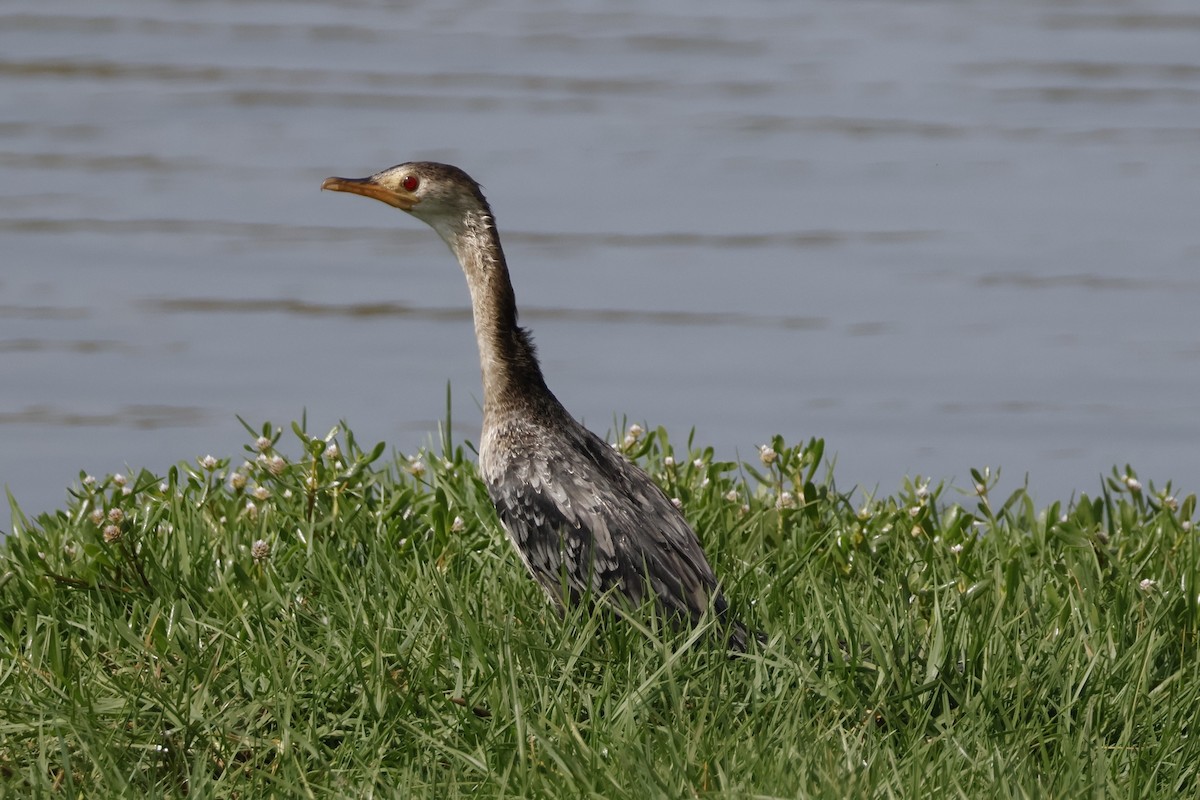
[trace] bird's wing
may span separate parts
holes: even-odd
[[[662,491],[644,472],[624,459],[605,442],[580,426],[569,446],[553,449],[539,448],[536,455],[511,457],[488,487],[500,517],[530,572],[555,600],[574,602],[589,592],[599,595],[613,590],[621,602],[636,606],[646,600],[648,589],[666,611],[694,622],[712,603],[718,612],[724,612],[725,599],[716,593],[716,578],[692,529]]]

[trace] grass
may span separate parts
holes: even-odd
[[[744,657],[729,657],[700,632],[647,631],[597,611],[555,616],[506,543],[465,447],[444,441],[440,452],[384,458],[382,445],[364,452],[348,430],[317,438],[293,425],[299,445],[265,425],[242,457],[182,463],[167,473],[82,479],[68,508],[30,521],[17,512],[0,550],[0,796],[370,797],[989,797],[1040,798],[1197,796],[1200,749],[1192,736],[1200,701],[1200,557],[1193,495],[1178,499],[1116,471],[1096,496],[1038,510],[1024,492],[994,499],[987,474],[968,495],[914,481],[887,498],[839,493],[823,461],[820,440],[790,447],[777,438],[752,465],[715,462],[711,450],[673,448],[662,430],[627,437],[624,450],[683,502],[741,617],[770,637]]]

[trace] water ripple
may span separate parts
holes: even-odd
[[[122,172],[140,170],[159,172],[174,171],[192,171],[212,169],[212,165],[199,160],[165,158],[149,155],[125,155],[49,152],[23,153],[5,152],[0,154],[0,166],[8,167],[47,170],[51,169],[93,172]]]
[[[17,319],[55,320],[81,319],[88,317],[90,313],[88,309],[80,307],[28,306],[20,305],[6,304],[0,306],[0,318]]]
[[[1072,13],[1068,14],[1051,14],[1043,18],[1043,23],[1047,29],[1068,30],[1116,30],[1120,31],[1145,30],[1175,32],[1200,30],[1200,15],[1190,14],[1175,14],[1133,13],[1113,14]]]
[[[938,231],[897,229],[870,231],[823,230],[771,233],[737,233],[723,234],[688,232],[638,233],[536,232],[509,230],[503,235],[507,241],[546,246],[635,248],[672,247],[726,249],[826,247],[856,243],[896,245],[929,241],[941,235]],[[397,229],[389,227],[369,228],[341,226],[297,226],[281,224],[189,219],[133,219],[129,220],[18,218],[0,220],[0,231],[8,233],[85,233],[119,235],[158,233],[170,235],[205,234],[235,238],[284,240],[292,242],[367,240],[371,239],[428,241],[425,231]]]
[[[251,314],[278,313],[308,316],[360,319],[382,317],[393,317],[432,321],[459,321],[472,319],[470,307],[417,307],[395,302],[332,304],[289,299],[163,298],[145,301],[144,305],[152,310],[165,313],[210,313]],[[575,322],[608,322],[679,326],[730,326],[803,330],[821,329],[828,325],[828,320],[822,317],[753,315],[741,313],[644,310],[523,307],[521,313],[522,319],[536,321],[568,320]]]
[[[47,405],[33,405],[17,411],[0,411],[0,425],[43,425],[57,427],[124,427],[140,429],[158,429],[200,425],[206,423],[209,415],[205,409],[192,406],[154,405],[128,405],[110,412],[86,412],[66,410]]]
[[[1185,63],[1170,63],[1154,64],[1102,61],[997,60],[999,61],[974,62],[960,65],[959,69],[968,74],[1029,74],[1043,76],[1067,77],[1085,80],[1107,80],[1133,78],[1155,80],[1188,80],[1200,78],[1200,65]]]
[[[0,340],[0,353],[29,352],[63,352],[75,354],[90,354],[115,352],[130,353],[135,352],[135,348],[126,343],[110,340],[51,340],[28,337],[14,339]]]
[[[1011,287],[1040,290],[1049,289],[1072,288],[1093,290],[1138,291],[1155,291],[1168,290],[1174,292],[1193,292],[1200,291],[1200,284],[1176,281],[1154,280],[1082,273],[1059,275],[1040,275],[1024,272],[992,273],[981,276],[978,280],[979,285],[986,287]]]
[[[311,89],[316,85],[336,83],[393,89],[403,87],[439,89],[469,89],[475,92],[496,90],[573,95],[613,94],[655,95],[676,86],[660,79],[641,77],[589,77],[502,73],[460,72],[411,73],[405,72],[266,67],[233,67],[221,64],[187,65],[167,63],[133,63],[102,60],[51,59],[18,61],[0,60],[0,76],[11,79],[30,78],[79,79],[90,81],[147,80],[164,83],[186,83],[222,85],[275,84]],[[769,91],[773,85],[765,81],[728,80],[704,83],[720,92],[744,93]]]
[[[1200,127],[1169,127],[1132,125],[1127,127],[1077,128],[1034,126],[1005,126],[993,124],[969,124],[895,118],[807,117],[767,114],[763,115],[746,115],[729,124],[742,132],[762,134],[788,134],[811,131],[865,139],[888,137],[904,137],[935,140],[966,139],[972,137],[990,137],[1018,141],[1042,140],[1069,143],[1084,141],[1183,143],[1200,142]]]

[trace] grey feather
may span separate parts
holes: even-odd
[[[619,611],[627,611],[650,599],[672,620],[696,624],[707,610],[726,616],[728,606],[696,535],[680,512],[647,474],[564,412],[550,428],[517,417],[489,431],[488,440],[508,443],[497,450],[486,446],[480,464],[488,490],[504,527],[527,569],[556,605],[575,604],[585,597],[597,598],[609,593]],[[730,637],[736,646],[744,645],[745,630],[735,624]]]

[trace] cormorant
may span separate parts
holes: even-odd
[[[321,188],[367,196],[402,210],[431,226],[449,246],[464,271],[469,288],[482,371],[483,427],[479,450],[479,469],[500,519],[526,568],[560,609],[584,598],[608,597],[620,614],[653,599],[658,611],[673,622],[694,625],[710,610],[720,618],[731,649],[745,649],[747,629],[728,618],[727,602],[695,533],[665,493],[639,468],[574,419],[546,386],[529,333],[520,327],[513,289],[492,212],[478,184],[460,168],[431,161],[400,164],[362,179],[327,178]]]

